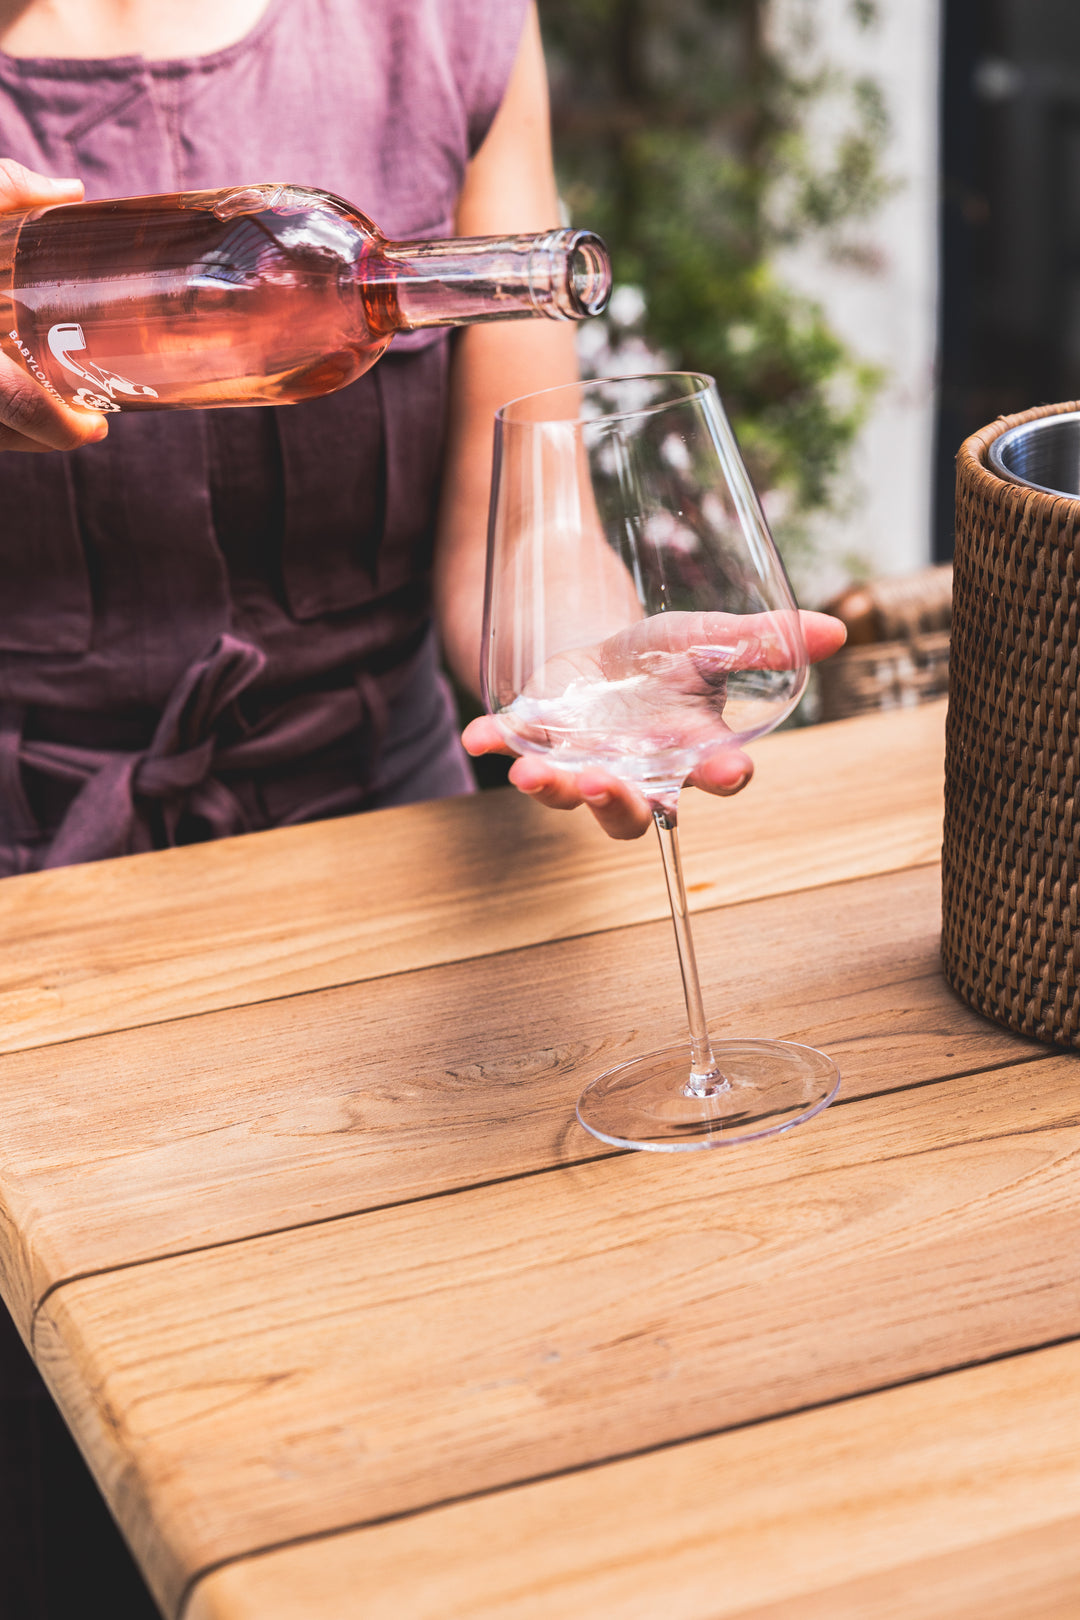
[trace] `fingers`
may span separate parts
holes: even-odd
[[[104,417],[97,412],[75,412],[51,395],[6,355],[0,355],[0,451],[37,452],[72,449],[104,437],[108,427]],[[11,159],[0,159],[0,214],[29,208],[77,202],[83,198],[83,183],[75,178],[57,179],[40,174]]]
[[[509,745],[495,720],[488,714],[472,720],[464,729],[461,735],[463,745],[467,753],[474,757],[491,753],[513,756],[515,752]]]
[[[52,446],[29,439],[9,428],[0,426],[0,453],[11,452],[38,454],[51,453]]]
[[[830,656],[843,646],[847,638],[847,627],[842,621],[830,615],[810,610],[800,610],[800,621],[810,661],[815,662]]]
[[[618,779],[601,772],[580,772],[575,781],[581,798],[589,807],[602,830],[614,839],[627,840],[641,836],[653,823],[652,809],[641,793]],[[701,764],[686,783],[718,796],[731,796],[741,791],[753,777],[753,763],[748,755],[736,749],[726,749]]]
[[[80,201],[85,193],[82,182],[74,178],[55,179],[40,174],[11,159],[0,159],[0,212]]]
[[[754,767],[750,756],[736,748],[725,748],[699,765],[688,779],[688,784],[715,795],[730,796],[742,790],[752,778]]]
[[[516,759],[508,775],[511,785],[551,809],[572,810],[586,803],[602,830],[613,839],[626,840],[641,836],[652,822],[651,810],[644,796],[632,786],[599,769],[588,769],[574,774],[557,768],[543,755],[525,754]],[[696,768],[686,783],[716,796],[730,796],[742,790],[751,780],[754,767],[750,756],[737,748],[723,748]],[[473,757],[486,753],[513,754],[492,716],[483,716],[471,722],[462,734],[465,747]]]
[[[509,772],[509,781],[520,791],[536,799],[547,807],[554,809],[574,809],[583,802],[572,775],[551,766],[537,755],[525,755],[515,761]]]
[[[808,662],[813,663],[834,654],[846,640],[847,628],[840,620],[820,612],[799,609],[797,617],[793,611],[785,611],[737,616],[707,613],[685,615],[687,621],[698,620],[698,625],[688,624],[683,634],[696,663],[709,665],[709,653],[714,654],[716,671],[732,672],[749,669],[784,670],[802,662],[801,638]]]
[[[70,450],[105,437],[107,425],[104,415],[94,412],[76,412],[52,396],[6,355],[0,354],[0,450]]]
[[[770,612],[740,614],[705,611],[696,612],[670,611],[649,616],[612,635],[595,650],[600,667],[607,679],[617,679],[627,673],[640,670],[644,662],[657,653],[679,660],[689,654],[699,668],[719,674],[748,669],[789,669],[803,662],[804,652],[810,663],[834,654],[846,639],[846,628],[839,620],[822,613],[787,609]]]
[[[509,773],[510,784],[550,809],[572,810],[586,804],[604,833],[617,840],[629,840],[641,836],[652,823],[652,811],[644,796],[629,784],[598,768],[573,773],[558,769],[543,755],[526,753],[516,759]],[[686,783],[713,795],[727,797],[740,792],[751,780],[754,767],[750,756],[737,748],[723,748],[696,768]],[[513,754],[492,716],[483,716],[470,722],[462,734],[465,747],[473,757],[486,753]]]
[[[799,635],[796,631],[795,612],[785,611],[735,616],[718,614],[687,615],[687,618],[699,618],[706,648],[716,638],[722,659],[721,667],[731,670],[750,669],[785,669],[800,661]],[[808,660],[813,663],[836,652],[846,639],[846,626],[839,620],[821,612],[798,610],[798,627]],[[691,633],[701,633],[690,626]]]
[[[577,781],[582,799],[588,806],[601,829],[611,838],[617,840],[629,840],[642,836],[653,823],[652,809],[642,794],[623,781],[599,771],[587,771],[579,774]]]
[[[638,837],[651,825],[652,813],[644,797],[628,784],[602,771],[591,769],[574,774],[556,769],[540,756],[526,755],[517,759],[508,776],[513,785],[550,809],[572,810],[586,803],[605,834],[615,839],[625,840]]]

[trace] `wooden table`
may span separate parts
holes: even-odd
[[[553,1620],[574,1616],[693,1620],[1055,1620],[1080,1614],[1080,1060],[1013,1037],[969,1012],[941,982],[937,954],[943,709],[933,706],[767,739],[753,789],[734,802],[687,796],[682,835],[705,991],[715,1022],[822,1045],[843,1065],[842,1098],[814,1123],[766,1145],[674,1158],[605,1151],[572,1120],[581,1083],[614,1060],[682,1037],[680,990],[656,847],[608,843],[585,816],[552,815],[510,791],[4,882],[0,887],[1,1288],[167,1615],[192,1620]]]

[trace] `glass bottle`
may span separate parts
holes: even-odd
[[[566,229],[530,236],[392,242],[351,205],[327,193],[288,185],[269,185],[55,206],[0,217],[0,346],[40,383],[72,406],[103,412],[297,402],[341,389],[374,365],[396,333],[425,327],[537,316],[577,320],[600,312],[610,292],[610,266],[603,243],[591,233]]]

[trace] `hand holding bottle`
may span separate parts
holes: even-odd
[[[73,411],[6,355],[0,352],[0,450],[35,452],[72,449],[103,438],[108,429],[104,417],[95,412]],[[0,158],[0,214],[22,212],[29,208],[77,202],[83,197],[83,185],[78,179],[55,179],[32,172],[13,160]]]

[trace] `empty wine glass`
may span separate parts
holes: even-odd
[[[840,1080],[833,1060],[805,1045],[769,1039],[710,1040],[696,966],[678,847],[677,810],[681,785],[707,757],[769,731],[794,709],[806,685],[808,657],[800,614],[711,378],[691,373],[612,378],[559,388],[513,401],[497,412],[485,606],[483,686],[486,704],[509,745],[518,753],[539,752],[570,771],[597,766],[638,787],[653,810],[664,863],[689,1020],[690,1041],[619,1064],[591,1082],[578,1101],[578,1119],[593,1135],[612,1145],[670,1151],[717,1147],[767,1136],[809,1119],[833,1100]]]

